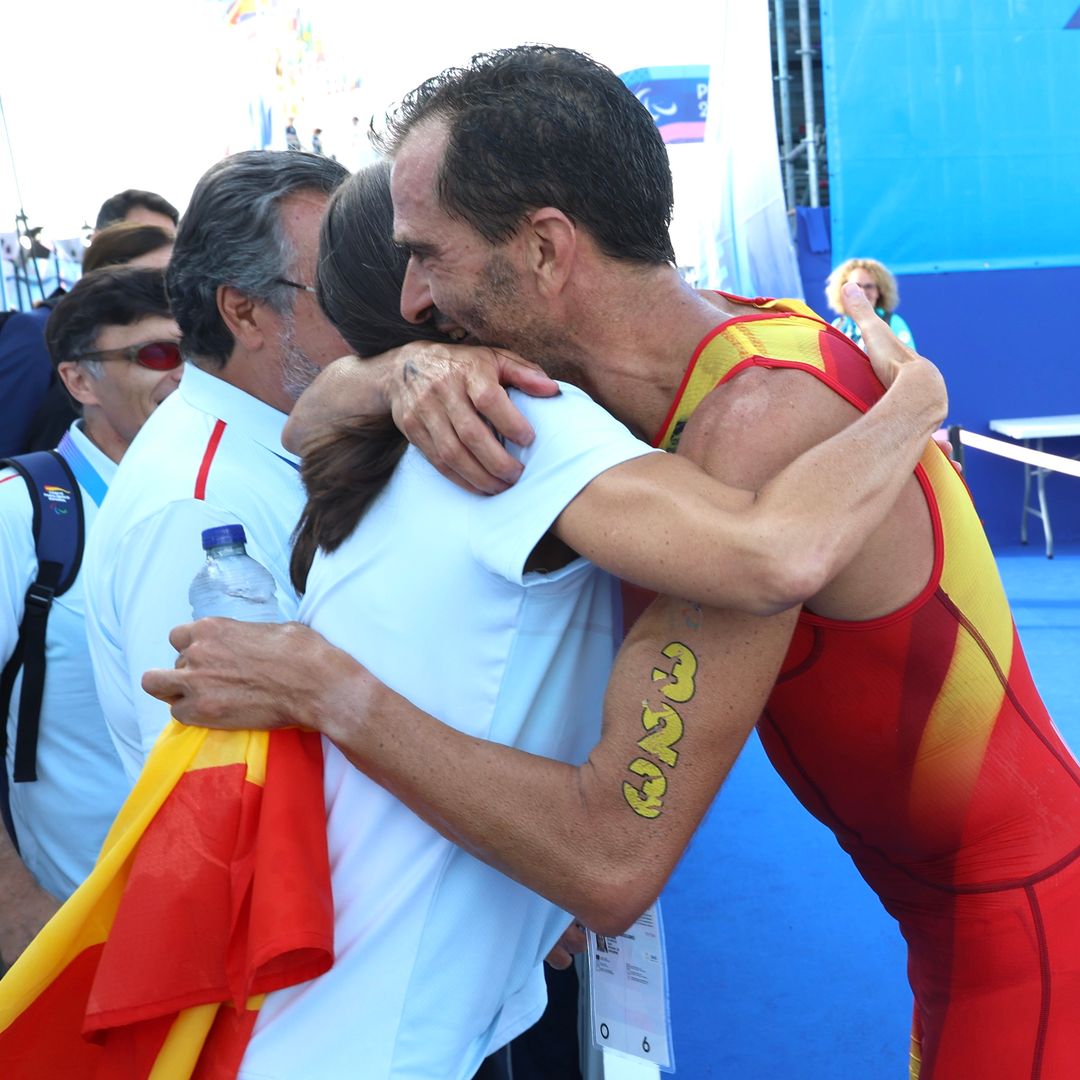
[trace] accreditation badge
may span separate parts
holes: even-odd
[[[668,996],[668,975],[659,901],[656,901],[623,936],[609,937],[588,932],[592,1035],[594,1044],[606,1054],[624,1055],[641,1062],[647,1061],[667,1072],[674,1072]]]

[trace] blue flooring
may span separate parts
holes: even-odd
[[[662,896],[668,950],[676,1071],[681,1080],[716,1077],[744,1080],[905,1080],[911,1008],[903,942],[894,924],[826,829],[808,815],[776,776],[754,736]],[[1037,544],[998,551],[998,563],[1034,677],[1061,732],[1074,750],[1080,749],[1080,682],[1075,675],[1080,656],[1080,545],[1062,546],[1050,561]]]

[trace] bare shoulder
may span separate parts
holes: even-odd
[[[679,443],[679,452],[718,478],[738,487],[758,488],[803,452],[837,433],[860,416],[857,410],[813,375],[799,370],[752,367],[712,390],[699,405],[685,427]]]
[[[694,413],[680,439],[679,452],[725,483],[756,491],[801,454],[838,433],[857,419],[860,412],[815,376],[795,369],[750,368],[713,390]],[[890,613],[915,597],[926,584],[933,565],[933,536],[927,502],[914,475],[902,490],[893,510],[851,563],[806,607],[819,614],[846,620],[871,619]],[[860,467],[860,462],[852,459],[836,477],[838,484]]]
[[[749,302],[743,302],[723,293],[712,290],[698,290],[697,295],[715,308],[729,317],[734,317],[749,314],[760,314],[761,308]]]

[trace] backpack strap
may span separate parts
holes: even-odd
[[[17,719],[13,776],[15,782],[36,781],[36,752],[45,674],[45,642],[47,622],[53,600],[70,589],[80,569],[84,540],[84,516],[80,488],[67,462],[55,451],[41,451],[0,462],[15,469],[26,481],[33,508],[33,528],[39,572],[27,592],[17,645],[0,678],[0,755],[7,755],[7,719],[16,676],[21,667],[24,674]]]

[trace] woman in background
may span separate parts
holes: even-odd
[[[839,316],[831,323],[859,346],[863,346],[858,326],[845,309],[841,291],[845,283],[852,282],[861,288],[879,315],[903,344],[913,349],[915,345],[912,333],[904,319],[894,312],[899,303],[899,293],[896,281],[891,272],[879,261],[866,258],[850,258],[833,270],[826,282],[826,296],[829,307]]]

